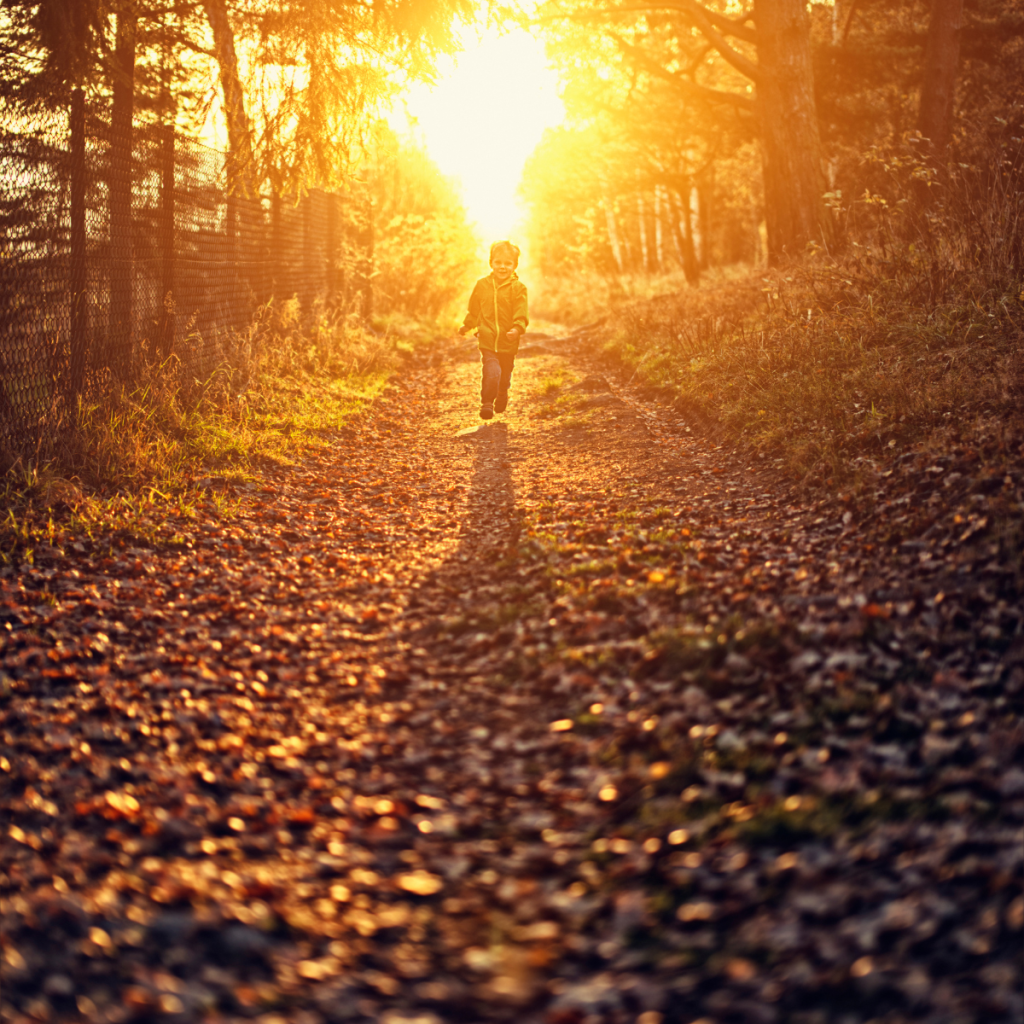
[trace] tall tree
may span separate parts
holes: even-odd
[[[68,110],[70,130],[70,241],[68,373],[61,386],[73,417],[76,413],[77,401],[83,385],[88,358],[85,181],[86,88],[95,82],[104,40],[104,13],[98,0],[6,0],[3,27],[9,45],[3,55],[3,74],[0,78],[0,93],[9,105],[23,109],[63,107]],[[56,377],[56,365],[50,370]]]
[[[276,191],[296,192],[312,185],[332,185],[343,175],[354,144],[378,114],[383,100],[412,77],[430,77],[437,54],[455,49],[454,19],[472,20],[477,10],[469,0],[379,0],[372,4],[343,0],[201,0],[213,38],[234,169],[244,191],[268,180]]]
[[[809,24],[806,0],[755,0],[755,14],[758,67],[752,69],[762,150],[769,260],[799,254],[810,241],[829,243],[832,239],[832,221],[824,204],[826,184],[814,91]]]
[[[102,0],[3,0],[0,36],[4,45],[0,49],[0,94],[7,103],[25,107],[34,105],[63,106],[67,104],[70,90],[84,87],[96,81],[104,46],[105,18]]]
[[[554,0],[544,7],[543,21],[557,33],[558,23],[568,18],[598,25],[621,40],[621,18],[627,13],[649,24],[654,19],[674,19],[686,31],[676,34],[676,49],[647,50],[644,40],[622,43],[639,69],[673,82],[682,99],[754,111],[761,145],[769,255],[772,262],[801,253],[810,241],[830,243],[834,231],[822,198],[826,189],[818,130],[809,23],[805,0],[757,0],[733,14],[734,5],[724,5],[729,14],[696,0],[659,0],[597,10],[588,5]],[[734,74],[709,85],[703,80],[712,54]],[[695,36],[701,41],[699,57],[694,61],[686,52]]]
[[[951,137],[955,87],[960,55],[960,45],[963,14],[963,0],[932,0],[920,95],[919,116],[919,127],[923,136],[929,140],[933,155],[942,161]]]
[[[229,192],[246,197],[255,196],[256,190],[252,138],[243,85],[235,43],[235,32],[229,16],[226,0],[203,0],[203,7],[213,36],[214,52],[218,67],[229,146],[228,179]]]
[[[116,365],[124,367],[131,349],[133,325],[132,206],[133,118],[134,105],[137,32],[139,12],[134,0],[121,0],[116,11],[115,42],[112,65],[112,94],[109,175],[109,251],[111,296],[109,334],[117,354]]]
[[[723,61],[709,62],[709,46],[673,13],[649,12],[641,19],[632,12],[603,20],[597,33],[591,19],[561,19],[549,40],[549,56],[563,70],[568,129],[549,135],[525,170],[523,192],[530,208],[531,261],[543,250],[545,263],[556,272],[567,268],[575,253],[601,272],[635,272],[641,269],[633,259],[644,251],[639,210],[656,236],[659,218],[671,244],[661,250],[665,259],[682,267],[693,284],[699,280],[700,268],[695,252],[691,203],[695,186],[705,191],[714,185],[709,166],[722,163],[721,183],[735,194],[745,188],[726,167],[753,136],[753,102],[741,92],[744,79]],[[731,216],[715,232],[715,249],[732,232]],[[758,217],[745,230],[747,246],[752,248]],[[743,219],[748,221],[759,199],[746,201]],[[742,178],[750,171],[744,158]]]

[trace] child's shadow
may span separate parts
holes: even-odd
[[[466,428],[458,432],[456,436],[464,440],[478,440],[494,442],[499,434],[508,437],[508,425],[504,422],[482,423],[475,427]]]
[[[463,521],[454,560],[459,562],[480,559],[491,560],[504,554],[516,542],[518,518],[515,511],[516,496],[512,475],[510,439],[514,450],[514,433],[505,422],[483,424],[459,433],[459,439],[475,445],[472,475],[469,483],[468,514]]]

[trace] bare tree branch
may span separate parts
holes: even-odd
[[[680,74],[670,72],[659,63],[644,52],[642,48],[629,43],[613,32],[610,36],[622,50],[628,54],[649,72],[671,83],[682,91],[693,97],[707,102],[727,104],[750,113],[754,112],[754,104],[751,98],[738,93],[715,89],[700,85]]]
[[[851,28],[858,6],[859,0],[853,0],[846,21],[842,36],[841,45],[845,49]]]
[[[757,45],[757,30],[746,23],[752,16],[747,15],[737,20],[706,9],[694,0],[662,0],[662,2],[624,4],[611,7],[601,7],[573,13],[546,16],[536,19],[536,23],[541,24],[557,20],[586,20],[618,14],[645,13],[669,10],[682,14],[691,23],[707,34],[703,26],[698,24],[698,19],[718,30],[719,37],[730,36]]]
[[[709,53],[714,49],[710,44],[704,44],[693,56],[688,65],[684,68],[684,73],[692,78],[696,75],[697,69],[703,65]]]
[[[680,10],[689,17],[693,24],[726,61],[742,74],[757,83],[761,77],[760,71],[755,63],[732,47],[713,23],[708,11],[695,0],[680,0]]]
[[[675,6],[687,13],[691,13],[691,8],[697,8],[706,19],[725,36],[730,36],[755,45],[757,41],[756,27],[749,26],[745,23],[753,17],[750,13],[739,19],[734,19],[709,10],[694,0],[680,0]]]
[[[178,44],[184,49],[210,58],[216,60],[217,56],[216,51],[210,48],[204,47],[184,36]]]

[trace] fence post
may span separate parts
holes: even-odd
[[[134,322],[133,298],[134,278],[132,213],[133,113],[136,37],[138,14],[127,4],[117,15],[117,20],[109,143],[107,149],[108,179],[108,255],[110,304],[107,321],[106,364],[124,380],[132,375]]]
[[[267,216],[261,197],[257,195],[246,201],[253,203],[253,223],[258,226],[258,237],[254,237],[254,257],[258,260],[258,264],[254,272],[258,281],[258,305],[265,306],[270,301],[271,293],[269,266],[269,238]]]
[[[131,373],[133,333],[133,267],[132,247],[131,132],[129,127],[128,138],[117,141],[116,136],[125,126],[121,123],[110,126],[113,138],[109,147],[109,233],[110,305],[105,362],[119,375],[127,376]]]
[[[373,197],[369,195],[366,201],[366,217],[362,242],[363,251],[361,255],[362,274],[361,279],[362,303],[362,317],[367,320],[373,315],[373,289],[374,251],[375,239]]]
[[[313,279],[313,247],[311,217],[311,211],[313,199],[311,192],[307,190],[302,199],[303,248],[302,261],[302,286],[301,291],[302,303],[307,313],[311,309],[316,290]]]
[[[175,286],[174,235],[175,211],[174,191],[175,179],[175,131],[173,118],[163,128],[162,153],[161,199],[162,213],[159,245],[162,255],[162,278],[163,312],[160,336],[160,351],[162,359],[167,359],[172,353],[175,338],[176,316],[174,294]]]
[[[237,269],[239,241],[239,234],[238,201],[235,195],[229,192],[226,198],[226,224],[227,246],[227,260],[230,272],[234,274]]]
[[[227,250],[223,278],[226,282],[227,293],[230,297],[230,327],[234,329],[244,327],[243,311],[239,309],[239,258],[240,240],[239,233],[238,200],[229,182],[226,198],[226,244]]]
[[[73,412],[77,412],[77,400],[83,390],[88,346],[87,328],[88,324],[85,199],[86,191],[85,129],[85,109],[84,90],[78,86],[72,91],[70,113],[70,258],[69,275],[70,297],[70,386],[74,407]]]
[[[330,304],[335,300],[337,291],[338,235],[338,211],[337,207],[338,199],[337,195],[333,193],[326,193],[327,205],[327,228],[326,277],[327,299]]]
[[[282,243],[281,220],[281,197],[279,192],[275,190],[271,202],[271,258],[272,262],[271,281],[271,294],[275,300],[280,299],[280,289],[282,284],[281,275],[281,249]]]

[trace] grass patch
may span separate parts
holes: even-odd
[[[670,295],[685,287],[685,278],[681,271],[666,275],[653,275],[641,274],[604,276],[592,271],[583,271],[577,274],[545,277],[531,283],[531,316],[563,325],[574,326],[595,322],[607,316],[609,312],[624,305]],[[726,279],[733,271],[727,269],[717,271],[712,275],[716,279]]]
[[[552,401],[542,404],[534,414],[537,419],[557,419],[561,417],[565,418],[564,425],[570,425],[570,421],[574,423],[582,422],[587,414],[584,408],[585,396],[572,392],[568,392],[560,395]]]
[[[724,439],[749,445],[757,455],[808,483],[858,490],[873,482],[891,458],[917,446],[974,448],[1018,443],[1024,432],[1020,398],[1024,391],[1024,308],[1015,296],[994,295],[989,303],[925,309],[895,300],[879,305],[869,290],[854,305],[842,305],[839,290],[845,265],[817,260],[764,280],[769,289],[760,308],[728,318],[692,306],[716,307],[716,293],[686,293],[669,302],[631,308],[621,314],[611,350],[649,384],[668,387],[692,426]]]
[[[549,396],[561,389],[569,378],[568,372],[562,368],[545,375],[538,383],[537,391],[544,396]]]
[[[110,388],[79,407],[77,428],[40,441],[34,451],[9,457],[0,492],[8,516],[0,528],[0,558],[32,557],[32,549],[63,544],[69,536],[126,530],[145,536],[165,516],[190,519],[201,511],[229,514],[233,503],[208,487],[254,481],[268,465],[290,465],[312,450],[327,445],[346,422],[380,395],[394,371],[418,345],[437,337],[441,330],[403,318],[395,323],[381,317],[370,329],[350,321],[320,315],[311,323],[299,323],[297,308],[287,303],[279,310],[265,310],[246,335],[235,338],[218,366],[203,381],[190,376],[176,357],[148,366],[135,386]]]
[[[866,197],[858,209],[843,212],[853,224],[842,255],[813,254],[789,267],[727,280],[624,306],[613,317],[607,349],[645,383],[667,390],[694,429],[751,448],[757,457],[807,483],[856,492],[870,487],[895,457],[911,449],[979,453],[994,463],[1018,455],[1024,436],[1024,286],[1020,253],[1024,240],[1024,193],[1020,189],[1019,156],[1004,179],[970,167],[948,183],[940,201],[922,211],[907,174],[886,179],[891,195]]]

